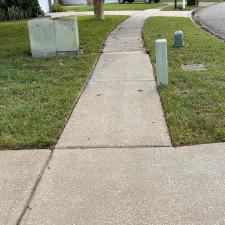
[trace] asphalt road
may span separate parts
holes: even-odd
[[[196,13],[196,17],[200,20],[202,24],[215,33],[224,38],[225,38],[225,3],[218,3],[220,4],[209,5],[211,6],[204,7],[201,9]]]

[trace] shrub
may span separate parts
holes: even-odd
[[[63,12],[64,10],[63,6],[62,5],[58,3],[54,3],[52,6],[52,12]]]
[[[24,19],[37,17],[41,15],[43,15],[43,11],[41,9],[39,5],[38,0],[0,0],[0,20],[11,20]]]
[[[187,5],[190,6],[197,5],[197,0],[187,0]]]

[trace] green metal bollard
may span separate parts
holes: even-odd
[[[184,36],[182,31],[176,31],[174,34],[174,45],[176,48],[179,47],[184,47]]]
[[[157,79],[157,86],[164,85],[168,85],[168,68],[167,51],[167,40],[165,39],[159,39],[155,41],[156,55],[156,61]]]

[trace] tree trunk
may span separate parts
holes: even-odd
[[[96,19],[100,20],[104,20],[104,0],[93,0],[94,6],[94,12]]]

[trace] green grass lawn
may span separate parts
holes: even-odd
[[[169,67],[169,87],[160,87],[160,93],[166,118],[169,128],[173,144],[176,146],[181,145],[185,145],[205,143],[221,142],[225,141],[225,53],[225,43],[203,31],[193,23],[190,19],[184,18],[165,18],[160,17],[156,18],[151,18],[145,23],[144,30],[144,36],[147,47],[149,48],[152,61],[155,65],[155,53],[154,40],[160,38],[166,38],[168,41]],[[173,33],[177,30],[183,30],[185,37],[185,48],[173,48]],[[204,63],[208,70],[196,72],[184,71],[181,67],[182,64],[192,64],[195,63]]]
[[[127,3],[123,4],[105,4],[104,6],[104,10],[107,11],[124,10],[143,10],[147,9],[158,8],[166,5],[165,3],[161,4],[161,3],[156,4],[154,3],[150,4],[140,3],[136,3],[128,4],[130,3]],[[64,6],[64,9],[67,11],[93,11],[93,6],[89,6],[83,5],[81,6]]]
[[[81,47],[83,53],[79,56],[63,58],[31,59],[30,54],[28,33],[26,21],[20,22],[10,22],[0,23],[0,149],[42,148],[49,148],[54,146],[72,110],[76,100],[91,72],[101,51],[103,42],[111,30],[127,17],[123,16],[107,16],[105,21],[97,21],[91,17],[78,17]]]

